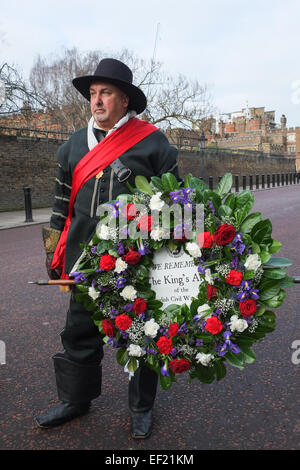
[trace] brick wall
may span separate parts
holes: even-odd
[[[44,207],[52,206],[53,198],[54,180],[57,166],[56,161],[56,151],[61,142],[54,140],[26,138],[0,135],[0,211],[22,209],[24,208],[24,195],[23,186],[31,186],[32,202],[33,208]]]
[[[53,198],[54,181],[56,173],[56,152],[62,141],[42,139],[24,138],[0,134],[0,159],[1,164],[0,179],[0,211],[24,209],[24,195],[23,186],[31,186],[32,204],[33,208],[52,206]],[[189,172],[196,176],[202,176],[207,182],[210,175],[216,179],[227,172],[240,175],[295,172],[295,160],[285,158],[262,156],[225,153],[224,154],[206,151],[202,152],[193,152],[181,151],[179,155],[179,170],[182,177]]]

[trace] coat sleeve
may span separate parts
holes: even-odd
[[[55,180],[54,193],[54,200],[52,214],[50,220],[50,226],[42,226],[42,233],[45,251],[48,253],[53,253],[59,240],[61,234],[63,230],[68,214],[68,209],[72,184],[72,180],[68,166],[67,159],[67,142],[58,149],[57,156],[57,162],[58,166]]]
[[[72,187],[72,178],[68,166],[67,156],[67,152],[68,148],[67,143],[62,145],[59,149],[57,153],[57,160],[58,166],[57,173],[55,181],[54,194],[54,198],[53,209],[50,221],[50,227],[56,230],[62,231],[64,228],[65,222],[67,218],[71,191]]]
[[[171,146],[167,138],[163,133],[159,131],[156,136],[157,142],[157,149],[156,154],[152,160],[152,164],[154,168],[156,175],[160,177],[165,173],[169,172],[173,174],[177,179],[181,181],[178,170],[178,150],[173,146]]]

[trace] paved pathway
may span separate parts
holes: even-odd
[[[238,449],[300,449],[300,366],[292,363],[292,343],[300,338],[300,286],[296,285],[288,290],[288,297],[283,306],[275,311],[277,315],[277,329],[254,347],[258,360],[243,371],[229,367],[226,378],[219,383],[204,385],[195,382],[190,386],[184,377],[180,377],[177,384],[168,392],[159,389],[154,414],[154,426],[152,435],[145,441],[133,441],[129,435],[129,417],[127,407],[127,375],[117,363],[111,350],[107,348],[103,366],[103,395],[94,401],[89,414],[62,427],[47,431],[35,427],[33,417],[57,403],[55,381],[51,356],[61,350],[59,333],[64,325],[68,294],[63,294],[55,287],[43,287],[28,285],[27,281],[46,277],[40,225],[35,225],[0,231],[1,276],[0,339],[6,344],[6,364],[0,365],[0,449],[53,450],[69,449],[142,450],[165,450]],[[290,257],[295,262],[289,271],[292,276],[300,273],[300,186],[256,192],[255,210],[259,210],[273,222],[273,236],[285,244],[279,255]]]

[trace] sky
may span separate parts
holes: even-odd
[[[0,63],[4,61],[16,65],[26,78],[38,55],[45,57],[60,54],[63,49],[75,47],[81,51],[100,50],[113,54],[125,48],[149,61],[155,52],[155,58],[163,63],[164,69],[173,76],[181,74],[208,86],[218,113],[228,113],[238,111],[246,107],[265,107],[267,111],[276,111],[275,118],[278,124],[282,114],[286,114],[288,127],[300,126],[300,0],[204,0],[144,0],[113,0],[109,2],[90,0],[38,0],[8,0],[0,8]]]

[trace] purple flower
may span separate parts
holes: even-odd
[[[119,313],[119,311],[114,308],[113,307],[110,311],[109,316],[110,314],[110,318],[114,319]]]
[[[128,313],[128,312],[132,311],[133,305],[133,303],[129,304],[127,304],[123,306],[123,310]]]
[[[259,298],[258,294],[259,290],[257,289],[253,289],[251,290],[250,291],[250,295],[252,299],[257,300]]]
[[[123,277],[119,277],[117,280],[116,286],[118,289],[123,288],[126,282],[126,279]]]
[[[119,255],[123,255],[125,254],[125,250],[124,246],[122,242],[118,242],[117,244],[118,248],[118,253]]]
[[[161,374],[164,376],[169,376],[169,371],[166,363],[164,363],[164,364],[161,368]]]
[[[71,274],[70,272],[70,277],[72,277],[74,278],[74,282],[77,283],[83,282],[87,282],[87,278],[85,277],[83,273],[79,272],[72,272]]]
[[[91,248],[91,252],[94,254],[98,253],[97,252],[97,245],[95,245]]]
[[[156,352],[155,350],[151,348],[148,348],[145,350],[147,354],[152,354],[156,355],[157,354],[157,350]]]
[[[212,201],[209,200],[207,201],[209,206],[211,210],[213,215],[215,215],[215,211]]]
[[[175,357],[179,352],[175,346],[170,352],[170,354],[173,356],[171,357]]]
[[[138,252],[142,255],[150,254],[151,252],[151,250],[147,247],[149,246],[144,245],[142,241],[141,240],[138,250]]]

